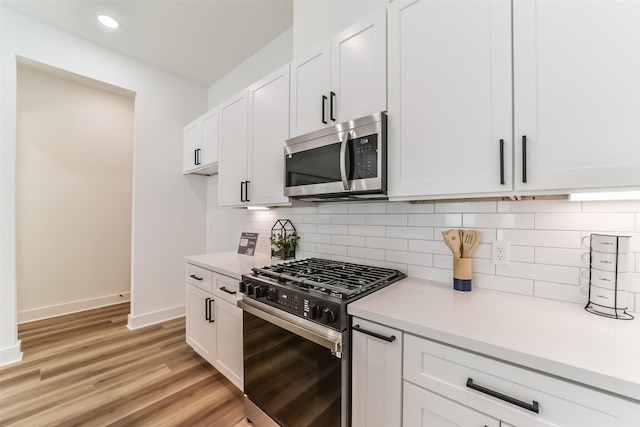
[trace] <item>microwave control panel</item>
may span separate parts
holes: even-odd
[[[378,146],[377,135],[376,134],[356,138],[350,141],[351,149],[353,157],[352,179],[364,179],[377,177],[378,163]]]

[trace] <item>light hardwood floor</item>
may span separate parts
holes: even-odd
[[[58,426],[194,426],[239,427],[250,426],[243,417],[242,393],[186,344],[184,317],[133,331],[126,328],[129,303],[19,325],[19,332],[23,353],[23,362],[0,369],[0,426],[27,426],[31,427]]]

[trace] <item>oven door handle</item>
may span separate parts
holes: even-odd
[[[294,323],[298,321],[294,318],[290,319],[286,319],[279,315],[281,313],[268,313],[261,309],[250,305],[252,301],[239,300],[236,305],[243,310],[251,314],[303,338],[307,339],[332,351],[338,353],[342,353],[342,338],[340,332],[328,330],[336,333],[336,338],[327,337]],[[300,320],[300,322],[310,322],[306,320]],[[286,316],[288,313],[283,312]]]

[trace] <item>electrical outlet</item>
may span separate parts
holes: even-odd
[[[510,246],[509,242],[501,241],[494,241],[492,245],[492,258],[493,264],[500,265],[509,265],[510,256],[509,253]]]

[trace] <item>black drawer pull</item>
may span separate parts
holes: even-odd
[[[336,120],[336,118],[334,116],[334,106],[336,94],[332,91],[330,93],[330,120],[335,122]]]
[[[523,135],[522,138],[522,181],[523,183],[527,183],[527,139],[526,135]]]
[[[535,413],[539,413],[539,405],[537,401],[533,401],[532,404],[527,403],[514,398],[495,391],[481,386],[473,383],[473,378],[468,378],[466,386],[470,388],[491,396],[512,404],[530,411]]]
[[[324,124],[328,124],[328,123],[325,117],[326,103],[328,98],[324,95],[322,95],[322,123]]]
[[[220,290],[230,294],[232,294],[232,295],[237,293],[236,291],[232,291],[225,288],[226,287],[222,287],[218,289],[220,289]]]
[[[210,298],[206,298],[205,301],[205,320],[210,321],[211,316],[210,309],[211,307],[209,303],[210,302]]]
[[[387,336],[363,329],[359,325],[355,325],[351,328],[354,330],[383,340],[389,342],[393,342],[397,338],[393,335],[391,336]]]
[[[499,147],[500,151],[500,183],[501,185],[505,185],[505,176],[504,171],[505,173],[504,166],[504,140],[502,139],[499,141],[500,145]]]
[[[190,276],[190,277],[196,280],[201,281],[204,279],[201,277],[199,277],[194,274],[193,274],[191,275]]]
[[[212,298],[207,298],[208,302],[208,309],[209,317],[207,320],[211,323],[215,322],[215,320],[213,316],[213,310],[211,304],[215,302],[216,301]]]

